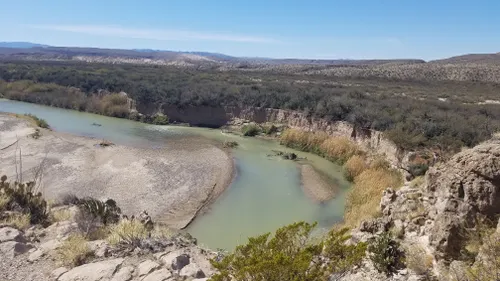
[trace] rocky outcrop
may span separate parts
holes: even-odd
[[[354,232],[354,238],[360,240],[366,240],[375,234],[384,231],[390,231],[397,236],[407,245],[417,245],[433,259],[432,271],[442,280],[447,280],[442,272],[442,268],[456,267],[462,254],[468,238],[465,231],[474,231],[478,226],[480,222],[497,222],[500,214],[500,139],[495,138],[473,148],[462,151],[445,163],[441,163],[430,169],[427,174],[424,181],[408,183],[398,190],[388,189],[384,192],[380,207],[382,213],[382,217],[369,221],[363,222],[358,230]]]

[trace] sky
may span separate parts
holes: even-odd
[[[254,57],[326,59],[370,59],[417,58],[429,60],[469,53],[500,53],[500,1],[496,0],[342,0],[303,0],[101,0],[0,0],[0,41],[25,41],[50,45],[130,49],[143,49],[216,52],[235,56]]]

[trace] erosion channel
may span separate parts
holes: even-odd
[[[350,184],[343,178],[341,167],[313,154],[296,151],[281,146],[275,141],[245,137],[224,133],[219,129],[171,126],[158,126],[86,113],[0,99],[0,112],[21,114],[30,113],[46,120],[54,131],[78,136],[91,137],[100,140],[104,139],[119,145],[134,148],[160,149],[171,141],[182,139],[189,141],[200,139],[216,141],[220,143],[227,140],[236,141],[239,145],[231,151],[235,166],[235,172],[230,186],[211,204],[202,210],[186,229],[190,233],[198,239],[199,243],[213,249],[222,248],[229,250],[246,241],[247,237],[274,230],[283,225],[301,220],[318,222],[320,228],[328,229],[343,218],[345,195]],[[335,190],[334,198],[323,203],[314,202],[304,191],[302,184],[306,182],[317,183],[318,174]],[[271,156],[275,150],[294,152],[303,160],[295,161],[285,160],[278,156]],[[307,181],[301,177],[312,170],[317,174]]]

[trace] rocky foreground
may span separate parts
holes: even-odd
[[[500,279],[500,261],[497,254],[500,246],[500,138],[494,137],[493,139],[457,154],[450,160],[431,168],[424,179],[419,179],[405,185],[399,189],[388,188],[384,193],[380,204],[381,216],[376,219],[363,222],[359,229],[353,231],[353,239],[360,241],[366,241],[380,233],[388,231],[399,239],[406,253],[406,267],[390,278],[376,272],[370,262],[341,280],[470,280],[487,281]],[[493,256],[490,251],[496,252]]]
[[[95,240],[86,242],[91,252],[92,258],[89,263],[74,267],[63,266],[59,252],[64,243],[74,234],[80,231],[78,223],[71,219],[57,222],[45,228],[35,225],[24,232],[9,226],[0,227],[0,280],[37,281],[53,280],[64,281],[96,281],[100,280],[123,281],[135,280],[150,281],[177,280],[206,280],[214,272],[208,259],[216,257],[216,253],[202,249],[196,245],[196,240],[184,235],[178,234],[161,240],[147,239],[143,241],[141,246],[126,250],[116,246],[112,246],[105,240]],[[78,212],[78,208],[65,206],[58,209],[68,209],[73,213]]]

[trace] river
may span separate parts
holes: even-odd
[[[273,231],[281,226],[298,221],[318,222],[319,228],[326,230],[342,219],[346,192],[350,184],[343,178],[341,167],[318,156],[286,148],[273,141],[221,133],[222,130],[191,127],[149,125],[133,121],[21,102],[0,99],[0,111],[21,114],[30,113],[46,120],[53,130],[74,134],[74,135],[106,139],[118,144],[139,147],[160,147],[173,138],[185,135],[195,135],[218,140],[236,140],[240,145],[233,152],[237,173],[230,186],[203,215],[199,216],[188,226],[187,231],[197,238],[200,244],[213,249],[220,248],[231,250],[237,245],[246,242],[247,237]],[[281,150],[295,153],[300,157],[308,159],[301,161],[310,164],[319,172],[327,177],[338,189],[336,197],[328,202],[317,204],[305,196],[301,186],[299,163],[275,157],[269,157],[273,150]],[[92,126],[94,122],[103,126]]]

